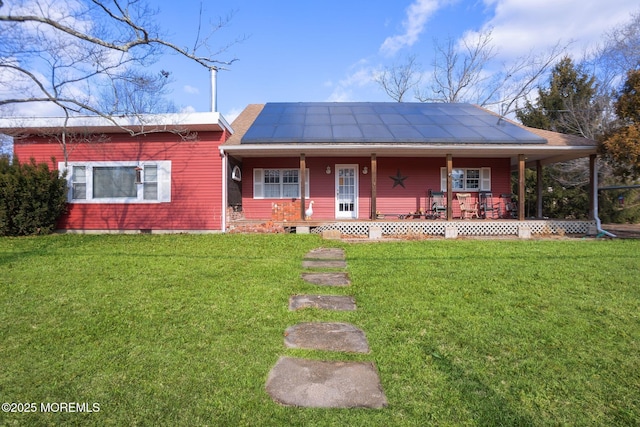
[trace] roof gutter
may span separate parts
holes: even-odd
[[[500,144],[496,143],[491,145],[467,144],[360,144],[346,143],[324,144],[266,144],[224,145],[220,148],[230,154],[262,156],[270,156],[301,152],[335,156],[338,150],[346,155],[365,154],[374,152],[380,155],[386,154],[401,157],[405,151],[407,156],[411,156],[417,153],[423,153],[433,155],[444,155],[457,152],[473,152],[474,154],[483,153],[488,157],[500,155],[555,153],[559,155],[571,153],[587,156],[596,152],[597,147],[571,146],[553,146],[536,144],[524,145]]]

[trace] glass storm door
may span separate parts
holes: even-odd
[[[358,185],[357,183],[358,171],[357,165],[336,165],[336,219],[353,219],[357,218],[357,213],[358,209],[357,205]]]

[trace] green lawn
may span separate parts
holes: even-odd
[[[315,425],[356,426],[437,425],[506,426],[591,425],[613,426],[638,425],[640,416],[640,240],[555,240],[551,241],[437,240],[349,244],[308,235],[134,235],[102,236],[56,235],[43,238],[0,239],[0,401],[37,404],[37,413],[0,413],[0,425],[139,425],[160,426]],[[333,410],[289,408],[274,404],[263,388],[269,371],[280,355],[342,360],[375,361],[390,406],[382,410]],[[310,320],[346,321],[364,329],[373,352],[367,355],[348,355],[284,349],[283,332],[289,325]],[[323,246],[345,247],[352,287],[332,289],[305,284],[300,278],[302,257],[308,250]],[[355,312],[288,311],[287,302],[291,294],[321,292],[354,295],[359,309]],[[99,413],[42,413],[40,403],[97,402]]]

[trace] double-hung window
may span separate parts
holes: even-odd
[[[491,169],[486,167],[482,168],[456,168],[452,170],[452,191],[469,191],[473,192],[484,191],[491,191]],[[441,168],[441,191],[446,191],[447,177],[447,168]]]
[[[59,163],[59,171],[67,170],[69,189],[68,201],[72,203],[155,203],[171,201],[171,161],[125,162],[71,162],[65,167],[64,163]]]
[[[300,169],[268,169],[256,168],[254,171],[254,198],[259,199],[288,199],[300,198]],[[309,170],[305,169],[306,174],[305,197],[309,197]]]

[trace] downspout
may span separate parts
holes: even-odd
[[[222,195],[221,199],[222,204],[221,217],[221,226],[222,232],[226,232],[227,224],[226,225],[227,216],[226,214],[227,210],[227,177],[228,159],[227,155],[222,147],[219,147],[220,155],[222,159]]]
[[[592,199],[594,204],[593,209],[593,215],[596,222],[596,229],[598,233],[598,238],[605,235],[613,238],[617,237],[616,235],[607,231],[602,229],[601,222],[598,211],[599,202],[598,189],[598,175],[597,158],[594,154],[591,159],[592,166],[591,171],[593,178],[592,195]]]

